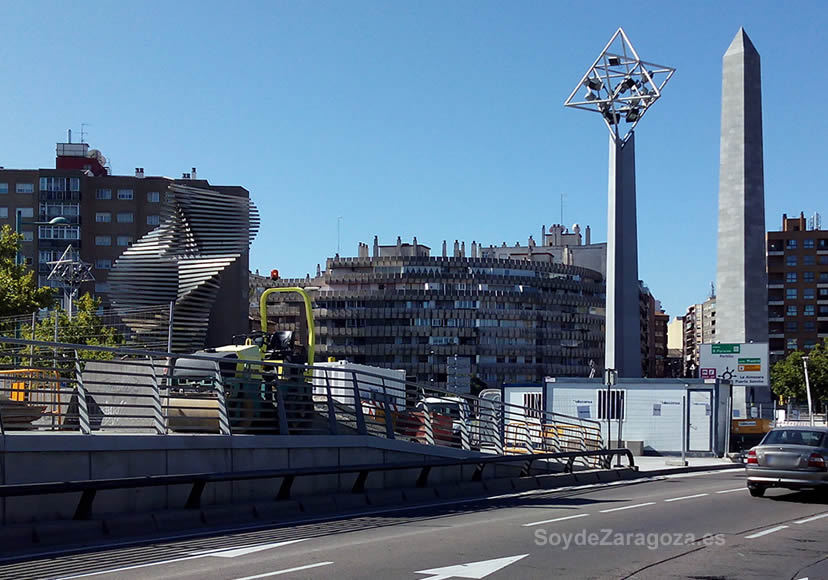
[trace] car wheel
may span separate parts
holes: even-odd
[[[752,497],[761,497],[764,495],[766,487],[757,485],[750,486],[749,484],[748,488],[749,492]]]

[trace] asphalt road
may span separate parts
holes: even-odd
[[[1,578],[180,579],[256,579],[260,578],[403,579],[442,580],[452,578],[624,578],[647,579],[682,578],[713,579],[717,578],[828,579],[828,496],[771,489],[764,498],[751,498],[745,488],[742,469],[710,473],[677,475],[648,481],[537,493],[508,498],[390,512],[325,522],[298,524],[258,531],[217,534],[206,538],[177,540],[127,548],[100,548],[85,554],[61,555],[0,566]]]

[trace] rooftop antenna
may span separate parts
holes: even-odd
[[[81,123],[80,125],[81,129],[80,134],[80,141],[82,144],[85,143],[85,137],[87,133],[84,128],[91,125],[87,123]]]

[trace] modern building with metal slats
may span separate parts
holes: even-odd
[[[158,226],[141,238],[119,257],[109,275],[116,306],[127,309],[156,304],[173,303],[173,350],[179,352],[193,351],[213,342],[208,335],[208,326],[222,316],[227,319],[221,327],[244,333],[247,322],[245,301],[244,308],[238,308],[247,286],[248,250],[259,228],[258,210],[248,197],[215,190],[174,183],[169,186],[167,200]],[[167,319],[131,321],[128,317],[125,321],[137,333],[148,331],[153,325],[168,324]],[[227,342],[231,336],[225,336],[220,342]]]

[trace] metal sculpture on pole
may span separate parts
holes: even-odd
[[[674,68],[658,65],[641,60],[623,30],[619,28],[565,101],[565,106],[599,113],[610,132],[608,205],[605,367],[615,369],[620,377],[640,378],[642,372],[641,363],[635,174],[634,141],[634,130],[646,112],[661,96],[663,88],[675,72]],[[584,88],[587,93],[578,96]]]

